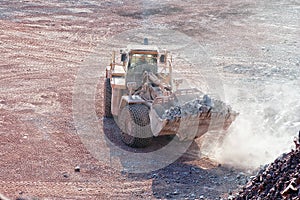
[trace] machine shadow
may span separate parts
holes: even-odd
[[[155,198],[162,199],[183,199],[181,198],[194,199],[199,198],[203,195],[208,193],[213,196],[216,197],[229,190],[227,190],[230,185],[234,185],[229,179],[220,181],[220,177],[223,179],[224,174],[231,174],[234,178],[237,174],[230,168],[224,167],[217,164],[207,158],[201,158],[201,154],[198,142],[193,142],[185,153],[178,159],[174,162],[163,168],[158,170],[146,173],[129,173],[122,170],[122,174],[129,180],[135,181],[152,180],[152,194]],[[120,134],[120,130],[113,119],[105,118],[103,120],[103,130],[107,140],[108,140],[113,144],[124,150],[137,153],[138,152],[144,153],[154,151],[168,144],[170,140],[169,138],[155,138],[152,145],[146,148],[135,149],[127,146],[121,141]],[[120,156],[118,158],[124,168],[129,164],[135,165],[133,163],[129,163]],[[228,183],[225,182],[228,181],[229,186],[223,186]],[[114,155],[114,152],[110,153]]]

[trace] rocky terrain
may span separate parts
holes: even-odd
[[[300,157],[300,153],[299,142],[297,148],[288,153],[284,153],[283,155],[279,157],[272,163],[266,166],[244,187],[242,189],[237,196],[236,199],[259,199],[257,198],[266,199],[300,199],[300,162],[299,164]]]
[[[274,1],[227,0],[207,1],[187,0],[183,1],[141,0],[137,1],[53,0],[1,0],[0,5],[0,164],[0,193],[11,199],[21,198],[28,199],[208,199],[228,198],[228,191],[234,191],[246,183],[257,167],[273,162],[278,156],[292,148],[291,139],[300,128],[299,57],[299,19],[300,3],[294,0]],[[146,35],[151,43],[170,49],[174,57],[174,68],[175,77],[184,77],[188,86],[195,86],[206,92],[223,100],[240,113],[239,117],[229,130],[222,144],[216,144],[214,132],[196,140],[185,153],[178,148],[176,156],[164,163],[166,157],[151,157],[149,153],[158,151],[169,143],[168,138],[156,138],[152,147],[137,150],[126,147],[120,140],[120,132],[113,119],[103,119],[102,102],[105,67],[110,62],[112,51],[124,46],[141,42]],[[289,160],[285,156],[281,162]]]

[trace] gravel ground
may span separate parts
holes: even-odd
[[[66,0],[45,1],[1,0],[0,5],[0,135],[1,162],[0,173],[0,192],[12,199],[19,197],[37,199],[190,199],[217,199],[244,184],[254,168],[272,161],[279,155],[289,150],[291,138],[300,128],[299,108],[299,31],[299,2],[291,0],[279,1],[206,1],[187,0],[183,1],[131,1],[98,1],[92,0],[80,1]],[[167,166],[147,173],[134,174],[123,170],[129,166],[142,166],[140,156],[133,163],[112,150],[112,145],[129,152],[147,153],[161,148],[170,142],[167,138],[155,139],[153,146],[142,150],[133,150],[120,142],[119,130],[112,119],[102,119],[102,102],[105,65],[109,63],[112,50],[130,42],[139,42],[144,33],[148,33],[150,41],[168,47],[174,52],[175,76],[185,76],[187,84],[196,86],[213,95],[220,97],[240,113],[239,118],[232,127],[220,148],[212,149],[214,142],[210,134],[195,141],[186,153]],[[81,132],[89,130],[102,130],[96,135],[87,135],[88,141],[83,138]],[[80,124],[80,119],[88,119],[91,124]],[[106,140],[99,141],[99,135],[105,136]],[[80,166],[80,173],[74,170],[76,166]],[[106,155],[107,149],[112,151]]]

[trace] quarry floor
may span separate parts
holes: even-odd
[[[0,192],[9,198],[68,199],[182,199],[216,199],[228,196],[228,191],[233,191],[245,183],[246,177],[252,174],[251,170],[269,162],[290,148],[293,135],[300,128],[299,107],[300,23],[300,3],[292,0],[278,1],[223,0],[209,1],[186,0],[182,1],[145,0],[133,1],[57,0],[53,1],[25,0],[15,1],[1,0],[0,8]],[[178,155],[178,159],[160,165],[161,160],[149,159],[147,153],[156,151],[168,143],[167,138],[156,138],[153,145],[145,149],[135,150],[125,146],[120,140],[120,131],[113,119],[104,119],[102,109],[103,87],[106,66],[110,62],[112,51],[132,43],[136,44],[142,41],[143,37],[148,37],[151,44],[160,45],[171,50],[174,56],[174,76],[183,77],[187,85],[193,85],[224,100],[240,113],[240,117],[227,132],[228,136],[218,149],[214,149],[215,143],[213,133],[196,140],[185,153]],[[80,166],[80,173],[74,170],[76,166]]]

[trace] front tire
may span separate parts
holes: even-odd
[[[152,141],[152,134],[150,126],[149,110],[147,106],[140,104],[135,104],[133,105],[128,105],[123,108],[120,115],[120,122],[119,120],[120,127],[122,131],[121,136],[122,141],[127,145],[131,147],[140,148],[142,148],[150,145]]]

